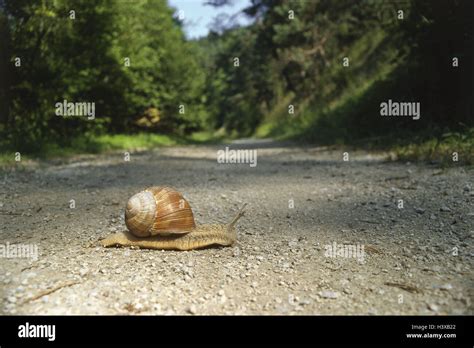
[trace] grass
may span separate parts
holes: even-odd
[[[458,163],[470,165],[474,165],[474,127],[462,133],[460,132],[452,132],[446,133],[438,138],[430,138],[414,143],[393,145],[392,150],[398,159],[415,161],[416,160],[440,162],[444,167]]]
[[[385,151],[393,153],[396,159],[406,161],[434,161],[445,166],[459,164],[474,165],[474,127],[461,132],[449,132],[437,137],[433,136],[434,131],[429,130],[424,133],[407,134],[402,138],[394,134],[375,137],[363,138],[352,141],[343,138],[333,139],[331,143],[347,147],[360,148],[369,151]],[[132,151],[139,151],[164,146],[195,144],[214,144],[229,140],[223,133],[201,132],[192,134],[186,138],[159,134],[148,134],[142,133],[131,135],[120,134],[95,136],[89,139],[84,137],[74,139],[70,146],[64,147],[51,143],[43,144],[35,153],[21,154],[21,162],[39,158],[43,159],[60,158],[65,158],[80,154],[97,154],[123,150]],[[0,154],[0,166],[11,166],[15,164],[15,151],[3,150]],[[276,137],[283,139],[293,138],[286,136]],[[260,132],[269,131],[263,127]],[[456,162],[454,152],[458,157]]]
[[[28,153],[21,153],[21,162],[37,159],[65,158],[81,154],[97,154],[123,150],[130,151],[141,151],[164,146],[195,144],[211,144],[218,143],[227,139],[225,135],[213,132],[197,132],[185,137],[180,137],[172,135],[144,133],[132,134],[94,135],[78,137],[72,140],[69,145],[63,146],[59,144],[51,142],[44,143]],[[16,151],[4,145],[0,152],[0,166],[10,166],[16,164],[15,157]]]
[[[215,131],[202,131],[193,133],[189,136],[185,138],[185,142],[189,144],[216,144],[231,140],[233,138],[226,134],[224,130],[222,129]]]

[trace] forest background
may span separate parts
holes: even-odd
[[[378,0],[253,0],[241,14],[251,19],[251,25],[240,26],[230,22],[217,23],[206,37],[190,40],[184,34],[183,21],[165,0],[97,0],[0,0],[0,151],[2,161],[11,161],[17,152],[33,157],[46,157],[124,149],[131,150],[173,144],[220,142],[243,137],[268,137],[325,145],[361,147],[370,150],[391,150],[401,159],[450,160],[453,152],[463,153],[462,162],[474,164],[473,91],[473,43],[472,26],[473,2],[468,0],[429,1],[425,0],[384,1]],[[380,117],[380,104],[389,100],[421,103],[421,116],[419,120],[408,117]],[[95,103],[95,118],[58,116],[56,104],[64,101]],[[225,7],[229,0],[209,0],[208,6]]]

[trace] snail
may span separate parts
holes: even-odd
[[[244,214],[245,204],[231,222],[227,224],[217,224],[196,226],[192,210],[189,204],[178,191],[167,187],[150,187],[132,196],[128,201],[125,211],[125,221],[128,231],[112,234],[99,242],[105,247],[118,246],[135,246],[140,248],[155,249],[192,250],[216,245],[229,246],[235,243],[236,237],[235,224]]]

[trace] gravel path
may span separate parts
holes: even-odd
[[[301,147],[269,141],[244,141],[233,143],[234,148],[258,148],[258,164],[218,164],[216,160],[218,146],[173,147],[132,154],[128,163],[122,154],[78,157],[62,163],[35,163],[0,173],[0,247],[27,245],[38,246],[38,258],[0,258],[0,312],[7,314],[473,314],[473,296],[474,182],[472,169],[464,167],[441,168],[433,165],[387,162],[382,155],[351,152],[349,162],[342,161],[342,151],[311,147]],[[133,194],[151,185],[165,185],[174,187],[184,194],[192,206],[198,223],[227,222],[244,202],[248,203],[247,214],[238,224],[238,246],[185,252],[140,250],[125,248],[106,249],[90,244],[110,233],[125,228],[122,215],[125,202]],[[338,254],[329,255],[334,246]]]

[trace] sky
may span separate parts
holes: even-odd
[[[250,0],[233,0],[232,6],[224,6],[216,8],[208,5],[206,7],[204,4],[207,0],[167,0],[170,6],[176,9],[176,15],[177,15],[181,12],[184,16],[184,27],[186,35],[188,39],[193,39],[205,36],[209,33],[209,26],[213,21],[216,16],[222,13],[232,16],[250,5]],[[238,23],[242,25],[249,24],[249,20],[242,15],[238,17]]]

